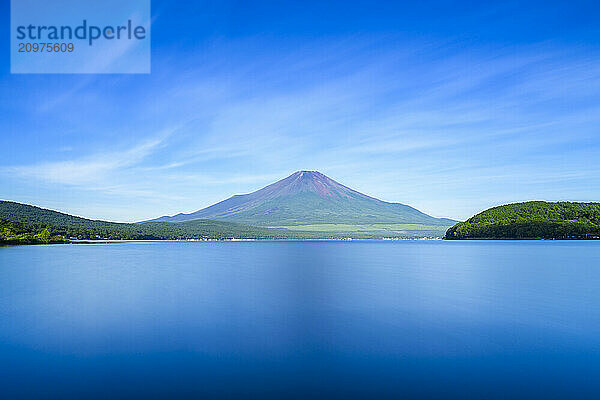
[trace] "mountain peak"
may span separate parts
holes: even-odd
[[[354,195],[365,196],[355,191],[342,185],[318,171],[301,170],[295,172],[291,175],[254,193],[260,193],[270,198],[286,196],[307,192],[315,193],[322,198],[342,198]]]
[[[325,175],[318,171],[302,170],[294,172],[292,175],[288,176],[290,177],[304,179],[324,179],[322,178],[330,179]]]

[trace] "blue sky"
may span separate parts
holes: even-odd
[[[0,198],[43,206],[87,217],[121,221],[135,221],[166,214],[194,211],[235,194],[250,192],[299,170],[318,170],[348,186],[384,200],[408,204],[435,216],[463,219],[496,204],[536,199],[551,200],[600,201],[600,4],[596,2],[462,2],[252,2],[199,2],[195,4],[152,1],[152,73],[148,75],[11,75],[9,55],[9,1],[1,1],[3,39],[0,43]]]

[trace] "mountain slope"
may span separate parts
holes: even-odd
[[[99,238],[116,239],[197,239],[206,238],[215,239],[238,238],[267,239],[286,239],[315,238],[315,234],[303,232],[293,232],[282,229],[259,228],[236,223],[200,219],[178,224],[174,224],[163,222],[154,222],[138,224],[119,223],[96,220],[92,220],[34,206],[8,201],[0,201],[0,228],[9,227],[16,227],[25,232],[41,232],[47,228],[52,235],[61,235],[67,238],[74,237],[81,239],[95,239]],[[328,235],[320,235],[320,237],[331,237]]]
[[[449,227],[458,221],[432,217],[404,204],[385,202],[363,194],[347,187],[316,171],[298,171],[284,179],[249,194],[237,195],[208,207],[192,213],[161,217],[152,221],[180,222],[203,218],[243,223],[258,226],[269,226],[274,227],[325,224],[363,225],[368,224],[419,224],[431,226]]]
[[[528,202],[511,204],[494,207],[484,211],[450,228],[446,234],[445,239],[533,239],[537,238],[550,239],[590,239],[600,237],[600,203],[584,203],[532,201]]]

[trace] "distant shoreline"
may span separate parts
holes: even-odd
[[[551,239],[543,238],[469,238],[457,239],[435,238],[374,238],[352,239],[321,238],[319,239],[134,239],[112,240],[84,240],[80,241],[74,240],[66,242],[42,243],[30,243],[0,242],[0,247],[27,246],[53,245],[104,244],[132,243],[139,242],[155,243],[170,242],[338,242],[391,241],[441,241],[452,242],[487,241],[559,241],[563,242],[572,241],[591,241],[600,240],[597,238],[572,238],[568,239],[562,238]]]
[[[72,240],[64,242],[34,243],[4,242],[0,242],[0,247],[21,246],[26,246],[30,245],[34,246],[43,245],[58,245],[62,244],[66,245],[75,244],[112,244],[121,243],[144,242],[154,243],[163,242],[321,242],[328,241],[326,242],[372,241],[440,241],[444,239],[440,238],[348,238],[344,239],[338,238],[315,238],[293,239],[286,238],[278,239],[255,239],[245,238],[243,239],[234,238],[230,239],[139,239],[91,240]]]

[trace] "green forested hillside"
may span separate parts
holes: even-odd
[[[59,235],[52,236],[48,229],[43,229],[38,233],[25,228],[22,223],[0,219],[0,244],[31,244],[54,243],[61,243],[65,242],[65,239]]]
[[[600,203],[547,202],[541,201],[531,201],[494,207],[476,215],[464,222],[459,223],[450,228],[446,234],[446,239],[529,239],[533,238],[552,239],[590,239],[600,237]]]
[[[91,239],[135,239],[139,240],[148,239],[215,239],[242,238],[251,239],[275,239],[326,238],[330,236],[325,234],[294,232],[283,229],[273,229],[256,227],[235,223],[200,219],[181,223],[153,222],[135,224],[110,222],[81,218],[58,212],[20,203],[5,201],[0,201],[0,219],[4,220],[4,224],[12,227],[11,236],[28,233],[32,235],[48,230],[51,236],[61,235],[66,238]]]

